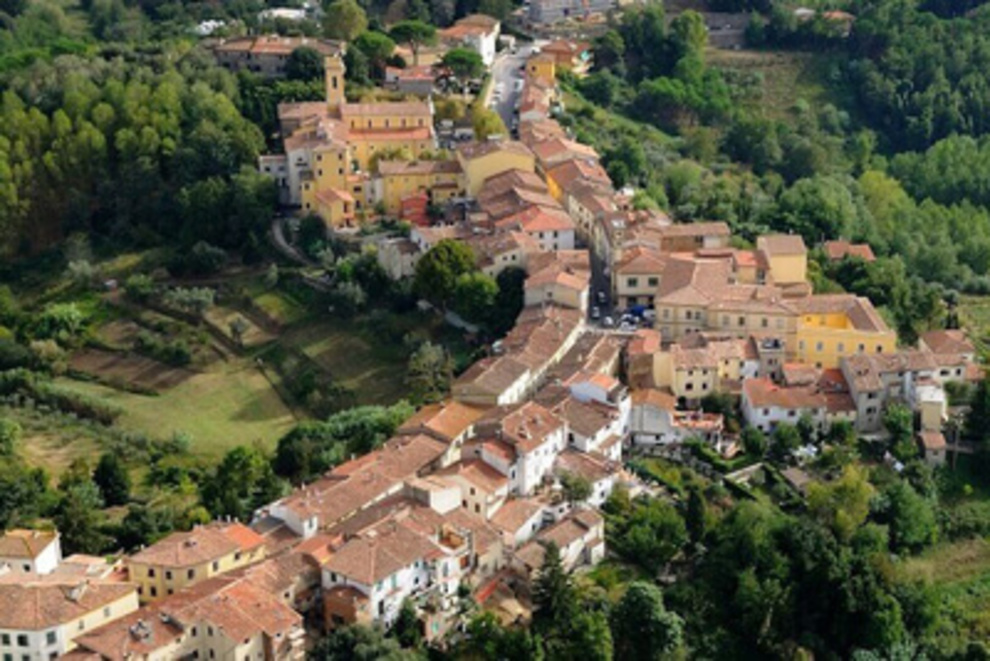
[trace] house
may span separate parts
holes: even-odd
[[[285,67],[292,52],[300,47],[313,48],[323,57],[338,56],[341,52],[340,42],[306,37],[293,37],[273,35],[239,37],[222,40],[212,48],[218,65],[232,71],[250,71],[267,77],[278,78],[285,76]]]
[[[537,53],[528,59],[526,63],[526,75],[528,80],[535,80],[540,81],[546,84],[554,84],[556,77],[556,58],[550,54]]]
[[[534,143],[531,148],[536,158],[539,173],[544,174],[557,165],[569,160],[582,159],[598,161],[599,155],[594,148],[564,137],[558,137]]]
[[[770,271],[776,284],[803,283],[807,281],[807,249],[800,235],[792,235],[776,234],[757,237],[757,249],[765,255],[768,262]]]
[[[417,434],[427,434],[442,442],[459,446],[473,434],[474,424],[485,415],[485,409],[473,406],[454,400],[446,400],[442,402],[425,405],[397,429],[396,435]]]
[[[523,400],[531,385],[531,370],[527,365],[510,356],[501,356],[478,360],[454,381],[451,391],[454,399],[463,403],[479,406],[499,406],[515,404]]]
[[[575,0],[534,0],[530,6],[528,17],[529,21],[535,24],[557,23],[569,19],[585,20],[594,15],[608,13],[615,5],[614,0],[586,0],[582,2]]]
[[[588,453],[568,449],[558,454],[554,467],[554,473],[561,481],[568,476],[582,479],[592,488],[588,497],[582,503],[592,507],[601,507],[611,494],[615,486],[620,468],[620,464],[596,452]]]
[[[533,401],[528,401],[514,407],[494,409],[477,425],[478,437],[487,440],[473,447],[474,455],[508,476],[510,492],[515,495],[531,495],[551,472],[555,458],[566,446],[566,423],[549,410]]]
[[[514,549],[518,548],[531,539],[543,526],[547,504],[540,498],[511,498],[504,503],[490,520],[491,525],[502,533],[504,546],[508,549]]]
[[[627,309],[641,304],[652,309],[668,259],[666,255],[650,247],[636,246],[624,251],[623,257],[612,269],[612,283],[613,299],[618,309]]]
[[[524,283],[524,306],[534,306],[549,303],[580,310],[586,312],[588,308],[590,285],[588,274],[584,272],[576,272],[562,264],[556,263],[528,276]]]
[[[966,337],[965,331],[955,329],[947,330],[933,330],[922,333],[919,338],[919,348],[923,351],[927,351],[931,353],[944,355],[955,354],[962,356],[967,362],[974,362],[976,357],[975,345]]]
[[[439,205],[464,195],[462,187],[463,175],[459,162],[451,160],[438,160],[408,161],[384,160],[378,162],[378,182],[377,186],[380,190],[380,200],[389,214],[398,214],[401,204],[401,200],[415,193],[426,193],[430,203]]]
[[[501,231],[494,234],[482,235],[476,235],[467,241],[472,248],[477,259],[478,268],[488,276],[495,278],[504,270],[511,267],[526,269],[532,256],[543,252],[542,247],[537,239],[522,231]]]
[[[456,485],[461,493],[461,504],[464,509],[485,519],[489,519],[497,512],[509,496],[509,482],[505,475],[479,459],[468,459],[455,463],[435,474],[442,480]]]
[[[625,364],[626,382],[632,389],[645,388],[650,388],[656,385],[654,377],[654,354],[661,350],[661,334],[654,329],[638,329],[627,344],[625,354]]]
[[[415,274],[415,267],[422,254],[416,244],[407,238],[397,237],[389,237],[382,240],[377,244],[376,259],[388,276],[393,280],[398,280],[411,277]]]
[[[138,596],[134,584],[113,580],[94,580],[74,577],[28,576],[16,574],[0,577],[0,653],[6,659],[51,659],[59,657],[75,648],[77,638],[100,626],[118,619],[138,609]]]
[[[593,509],[582,508],[576,510],[561,520],[537,534],[536,538],[528,542],[515,553],[512,560],[512,566],[520,575],[531,580],[537,575],[544,562],[546,544],[552,542],[559,548],[563,567],[567,572],[583,565],[595,565],[605,557],[604,518]]]
[[[694,405],[711,392],[724,392],[737,393],[741,382],[745,379],[756,376],[759,370],[758,356],[751,350],[750,340],[716,336],[711,338],[701,334],[687,335],[681,342],[670,344],[667,349],[653,353],[654,365],[653,380],[657,387],[669,389],[678,399]]]
[[[632,403],[630,421],[630,444],[643,447],[659,446],[683,442],[693,438],[701,439],[721,451],[723,443],[724,420],[722,414],[711,414],[698,411],[678,411],[675,397],[671,394],[654,388],[640,388],[632,392]]]
[[[7,566],[11,572],[43,575],[55,571],[62,559],[59,535],[57,531],[42,531],[19,529],[12,529],[4,532],[0,538],[0,567]]]
[[[947,446],[946,439],[940,430],[923,430],[918,432],[917,439],[920,451],[926,462],[933,466],[940,466],[945,464],[946,458]]]
[[[578,184],[590,182],[605,186],[611,186],[611,181],[608,175],[596,158],[583,156],[576,158],[570,158],[551,165],[545,172],[546,182],[551,195],[559,202],[563,202],[566,194],[574,190]]]
[[[592,62],[592,56],[591,43],[560,39],[541,46],[541,53],[549,55],[554,58],[556,69],[564,71],[570,71],[579,77],[585,74],[590,70]]]
[[[435,74],[432,66],[421,65],[403,68],[386,66],[384,87],[403,94],[409,94],[424,97],[432,95],[435,78]]]
[[[536,240],[544,251],[574,250],[575,246],[575,226],[569,215],[562,209],[556,206],[550,207],[533,205],[513,214],[503,217],[496,223],[496,227],[503,230],[516,229],[527,234]]]
[[[581,401],[569,395],[562,398],[553,408],[553,412],[567,423],[567,446],[585,453],[598,452],[606,459],[616,461],[621,459],[621,441],[626,431],[623,417],[619,409],[593,400]]]
[[[852,257],[860,259],[867,262],[873,262],[876,258],[869,244],[855,244],[845,240],[826,241],[823,245],[823,249],[827,258],[831,261],[840,261],[846,257]]]
[[[307,539],[349,518],[381,501],[402,491],[407,479],[425,474],[454,462],[457,448],[426,434],[400,435],[389,440],[379,449],[338,466],[318,480],[255,512],[256,521],[271,517],[284,523],[294,534]]]
[[[808,416],[820,430],[826,430],[828,404],[824,395],[816,384],[810,385],[778,385],[765,376],[744,380],[742,391],[741,412],[748,424],[765,432],[772,432],[775,427],[782,422],[794,424],[803,416]]]
[[[176,532],[128,557],[126,561],[129,580],[136,584],[140,601],[144,603],[170,595],[185,587],[195,585],[207,579],[261,560],[265,556],[264,539],[245,525],[234,522],[214,522],[203,526],[197,526],[188,532]]]
[[[465,182],[464,188],[469,196],[476,197],[486,180],[501,173],[516,169],[535,173],[535,158],[531,150],[520,142],[508,140],[490,140],[484,142],[461,145],[457,148],[456,155],[464,174]]]
[[[100,658],[115,661],[152,661],[161,659],[247,659],[301,661],[304,657],[304,633],[301,615],[250,576],[223,575],[214,577],[130,613],[122,618],[101,626],[78,637],[76,655],[87,658]]]
[[[485,67],[490,67],[494,62],[500,30],[500,21],[492,17],[482,14],[472,14],[457,20],[452,26],[438,31],[438,38],[450,48],[465,47],[475,50],[481,57]]]

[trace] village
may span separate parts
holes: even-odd
[[[829,260],[874,259],[869,246],[839,240],[809,247],[799,235],[767,233],[745,248],[724,222],[675,222],[662,211],[637,207],[632,188],[616,189],[593,148],[580,143],[554,118],[563,102],[556,80],[561,69],[580,76],[589,66],[590,45],[562,39],[529,49],[514,89],[494,80],[480,93],[490,106],[510,106],[506,133],[475,140],[469,128],[438,122],[431,97],[436,59],[418,52],[415,66],[388,72],[391,86],[417,100],[356,103],[346,100],[344,58],[339,46],[324,44],[325,101],[280,104],[277,117],[284,151],[261,156],[258,169],[276,181],[283,206],[322,219],[328,233],[354,233],[372,217],[389,216],[409,223],[408,235],[376,238],[373,254],[393,280],[412,278],[420,259],[449,241],[469,245],[481,271],[492,278],[511,266],[525,270],[523,310],[506,336],[453,381],[449,399],[421,407],[381,448],[349,460],[255,512],[251,521],[220,520],[169,536],[131,555],[112,560],[84,555],[61,556],[58,532],[8,530],[0,540],[0,649],[5,659],[301,659],[315,633],[357,623],[390,627],[411,606],[427,641],[443,642],[462,628],[465,599],[492,610],[507,624],[530,617],[530,587],[552,545],[567,570],[582,571],[608,557],[602,506],[616,488],[650,496],[658,487],[629,469],[629,459],[642,456],[691,457],[694,444],[727,461],[745,452],[739,427],[703,405],[716,394],[737,402],[742,425],[770,437],[779,426],[803,424],[820,440],[839,424],[881,445],[887,440],[883,413],[895,404],[911,410],[914,441],[926,462],[939,466],[959,451],[946,388],[983,378],[972,342],[959,330],[930,330],[913,346],[904,346],[869,299],[851,294],[815,294],[809,278],[809,251],[820,250]],[[475,14],[442,31],[441,42],[474,48],[490,69],[514,51],[499,46],[499,21]],[[277,74],[286,37],[257,37],[217,50],[221,64]],[[784,475],[799,493],[813,478],[801,465],[820,448],[805,442],[782,461]],[[540,12],[565,12],[557,3],[540,2]]]

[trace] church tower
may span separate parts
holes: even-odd
[[[344,89],[344,82],[345,66],[343,62],[343,58],[339,55],[332,55],[325,57],[325,75],[326,101],[331,115],[339,115],[342,106],[345,102]]]

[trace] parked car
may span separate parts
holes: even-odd
[[[606,294],[604,290],[598,290],[597,295],[597,299],[599,304],[604,304],[606,301]]]
[[[601,316],[601,312],[599,307],[595,306],[591,308],[590,318],[597,321]]]
[[[623,321],[619,326],[619,330],[623,332],[632,332],[636,331],[637,327],[634,322]]]
[[[602,326],[606,328],[613,328],[615,325],[614,321],[611,316],[607,316],[602,319]]]

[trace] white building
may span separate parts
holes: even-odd
[[[641,389],[633,392],[630,422],[630,440],[632,445],[641,446],[660,446],[675,443],[681,443],[690,439],[700,439],[712,445],[721,453],[723,446],[724,418],[719,414],[711,414],[694,411],[677,411],[676,400],[673,395],[654,389]]]
[[[62,559],[59,535],[56,531],[43,531],[14,529],[4,533],[0,538],[0,566],[7,565],[13,573],[21,573],[47,574],[53,572],[58,566]]]
[[[485,66],[489,67],[493,64],[497,50],[497,44],[500,32],[500,21],[487,15],[475,14],[464,17],[448,28],[439,31],[438,35],[443,42],[452,47],[468,47],[479,53]]]
[[[135,584],[116,581],[97,581],[75,578],[59,580],[9,575],[0,579],[0,655],[7,660],[31,661],[55,659],[75,647],[74,639],[92,630],[138,609],[138,597]]]

